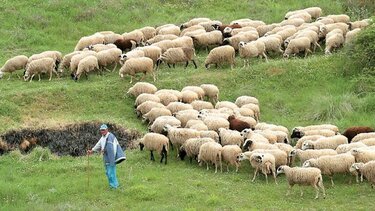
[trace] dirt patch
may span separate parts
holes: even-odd
[[[102,123],[100,122],[84,122],[86,123],[72,124],[51,128],[44,128],[34,129],[27,128],[19,130],[12,130],[0,135],[0,155],[8,151],[19,149],[23,152],[27,152],[38,146],[47,147],[54,153],[60,156],[68,155],[75,156],[81,156],[86,154],[86,150],[93,147],[96,144],[100,137],[99,131],[98,129]],[[117,138],[120,144],[124,148],[134,148],[134,143],[141,135],[138,131],[132,130],[128,130],[118,125],[110,123],[107,123],[109,129]]]

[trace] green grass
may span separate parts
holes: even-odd
[[[224,209],[346,209],[350,207],[367,210],[372,208],[371,200],[375,195],[367,183],[347,185],[348,176],[335,176],[336,187],[331,189],[326,181],[327,200],[312,200],[314,191],[307,187],[304,198],[300,198],[298,189],[288,198],[284,196],[287,186],[282,175],[278,187],[271,183],[266,185],[263,177],[253,184],[249,182],[250,167],[245,163],[238,174],[232,172],[214,175],[213,171],[206,172],[205,168],[186,162],[177,161],[173,152],[167,166],[150,162],[148,152],[128,151],[128,162],[119,166],[118,174],[122,188],[118,191],[109,191],[100,158],[96,156],[91,159],[91,169],[87,171],[86,157],[78,158],[65,157],[40,163],[34,159],[19,159],[15,153],[0,158],[0,210],[26,210],[32,208],[38,210],[63,210],[122,209],[137,210],[185,209],[189,210]],[[338,125],[342,130],[352,125],[366,125],[374,127],[375,111],[375,95],[362,92],[374,85],[357,83],[358,76],[345,75],[345,55],[337,54],[327,57],[320,51],[305,59],[299,58],[286,60],[276,56],[270,56],[269,63],[254,59],[249,68],[242,68],[243,61],[237,58],[237,65],[235,69],[226,68],[205,70],[202,66],[207,53],[200,51],[197,55],[199,66],[197,70],[180,66],[175,69],[168,69],[164,65],[158,73],[158,81],[154,84],[159,88],[180,89],[187,85],[198,85],[204,83],[214,83],[221,89],[220,99],[233,101],[240,95],[253,95],[261,101],[261,121],[284,125],[290,128],[299,125],[330,123]],[[227,22],[235,19],[248,17],[269,23],[281,21],[286,11],[311,6],[320,6],[326,14],[336,14],[345,12],[340,1],[307,0],[259,1],[248,1],[242,0],[229,3],[222,0],[195,1],[163,0],[91,1],[81,0],[21,1],[4,1],[0,6],[0,21],[2,25],[0,32],[0,63],[17,54],[31,55],[46,50],[58,50],[64,53],[71,52],[79,38],[97,31],[110,30],[121,33],[148,25],[154,26],[169,23],[180,24],[194,17],[207,17]],[[48,82],[45,78],[40,82],[26,83],[14,77],[11,81],[0,80],[0,132],[25,127],[47,127],[52,125],[95,120],[120,124],[124,127],[146,132],[146,127],[136,117],[133,111],[134,98],[124,95],[129,86],[129,78],[121,80],[116,71],[102,76],[90,75],[88,80],[82,79],[77,84],[66,77]],[[88,174],[90,174],[90,187],[86,187]],[[145,80],[151,82],[151,76]]]

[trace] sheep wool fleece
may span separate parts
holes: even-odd
[[[118,142],[116,138],[112,133],[108,132],[105,136],[102,136],[98,142],[94,147],[92,150],[95,151],[101,150],[103,153],[103,158],[105,166],[106,174],[110,187],[111,188],[115,188],[115,189],[119,186],[118,181],[116,175],[116,167],[115,158],[117,146]]]

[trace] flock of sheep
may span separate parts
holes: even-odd
[[[182,161],[187,156],[192,164],[193,159],[197,160],[199,164],[205,163],[208,169],[212,163],[215,167],[215,173],[222,168],[222,162],[226,164],[228,172],[230,166],[234,166],[237,173],[241,161],[249,160],[251,165],[255,170],[252,181],[254,181],[259,171],[263,173],[268,183],[267,177],[271,173],[277,185],[276,174],[285,173],[289,184],[290,188],[295,184],[313,186],[316,190],[316,199],[321,191],[325,197],[322,175],[329,176],[333,187],[333,175],[349,173],[356,175],[357,182],[364,177],[374,186],[375,182],[375,129],[368,127],[350,127],[341,135],[337,126],[329,124],[294,127],[291,132],[284,126],[260,122],[260,108],[258,99],[251,96],[239,96],[234,103],[229,101],[219,101],[219,88],[212,84],[203,84],[199,86],[186,86],[182,90],[162,89],[158,90],[153,84],[138,81],[127,93],[135,97],[135,110],[138,116],[149,124],[149,133],[139,140],[140,150],[146,149],[151,152],[151,160],[155,160],[154,151],[161,156],[160,162],[167,164],[167,158],[172,148]],[[303,167],[293,167],[297,159]],[[291,146],[291,139],[297,139],[295,146]]]
[[[127,74],[131,76],[131,83],[136,73],[152,74],[155,82],[156,78],[155,71],[161,63],[165,63],[169,66],[179,63],[186,63],[185,68],[191,61],[197,69],[195,58],[195,48],[213,48],[209,53],[205,61],[206,69],[211,65],[230,64],[232,68],[235,63],[236,50],[240,57],[244,59],[245,66],[249,64],[249,58],[263,57],[268,61],[267,54],[273,52],[282,54],[287,57],[301,53],[307,54],[314,52],[317,46],[321,49],[320,43],[325,43],[325,53],[330,54],[335,49],[352,40],[359,31],[370,24],[370,19],[350,22],[350,17],[344,14],[321,17],[323,11],[318,7],[311,7],[305,9],[288,12],[285,16],[285,20],[278,23],[267,24],[260,20],[243,19],[235,20],[228,24],[206,18],[195,18],[179,26],[172,24],[163,25],[155,28],[148,26],[122,34],[117,34],[111,31],[102,31],[89,36],[82,37],[76,45],[74,51],[64,56],[58,51],[47,51],[27,57],[22,55],[9,59],[0,70],[0,78],[5,71],[11,73],[20,69],[24,69],[24,81],[32,80],[34,76],[43,73],[49,74],[50,81],[53,73],[57,75],[62,74],[66,69],[70,69],[70,73],[73,79],[78,80],[82,74],[86,75],[90,72],[97,71],[101,73],[114,65],[113,71],[120,64],[119,76],[123,77]]]

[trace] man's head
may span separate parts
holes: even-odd
[[[100,132],[102,136],[103,134],[103,136],[107,134],[108,132],[108,126],[106,124],[102,124],[100,127]]]

